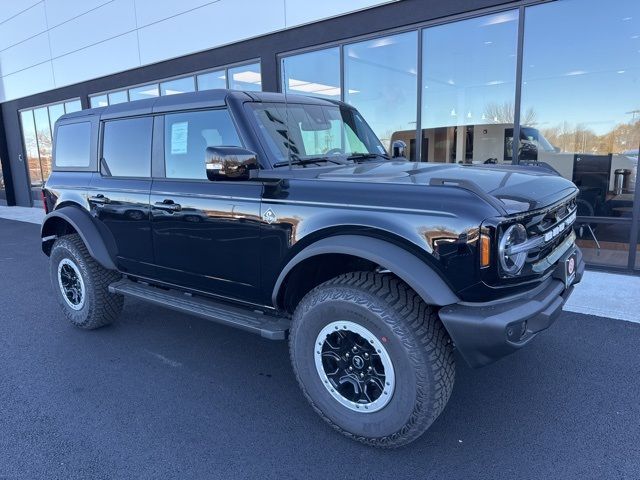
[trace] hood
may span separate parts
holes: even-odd
[[[467,165],[417,162],[389,162],[364,163],[335,168],[329,171],[322,169],[315,178],[337,181],[352,181],[375,183],[405,183],[427,185],[443,185],[472,191],[506,214],[515,214],[546,207],[561,200],[578,190],[571,181],[540,167],[534,167],[511,165]]]

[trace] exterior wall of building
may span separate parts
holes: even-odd
[[[206,88],[198,82],[201,72],[215,72],[223,87],[309,94],[346,101],[360,110],[387,148],[395,140],[406,141],[410,160],[467,163],[545,162],[581,187],[580,208],[576,231],[590,264],[631,269],[640,267],[640,255],[636,255],[640,216],[639,193],[635,187],[640,133],[638,89],[640,43],[640,6],[633,0],[615,0],[605,7],[596,0],[526,0],[515,2],[496,0],[402,0],[394,2],[349,3],[349,8],[385,4],[311,23],[306,21],[340,14],[338,2],[324,2],[295,11],[297,3],[287,0],[283,25],[306,24],[292,28],[275,28],[273,32],[258,37],[247,27],[245,39],[220,46],[218,35],[207,48],[202,34],[175,39],[173,33],[189,28],[208,32],[196,18],[184,23],[164,23],[164,45],[158,40],[158,52],[172,59],[153,62],[123,71],[112,70],[102,76],[1,103],[6,145],[4,153],[0,129],[0,153],[9,203],[13,192],[17,205],[30,205],[39,196],[39,182],[46,177],[51,138],[38,138],[32,127],[50,125],[68,108],[86,108],[118,101]],[[191,10],[164,19],[145,12],[145,28],[174,20],[204,7],[191,6]],[[232,84],[230,76],[239,70],[249,82],[245,86]],[[242,29],[244,16],[227,14],[226,21]],[[619,170],[627,176],[619,192],[615,184]],[[216,21],[203,22],[215,30]],[[515,153],[513,138],[520,138]],[[144,42],[136,44],[139,56]],[[192,47],[197,53],[181,54]]]
[[[33,107],[79,98],[84,109],[89,107],[88,97],[92,94],[208,69],[220,66],[258,59],[261,64],[262,78],[262,89],[266,91],[279,91],[278,54],[298,48],[308,48],[328,42],[356,37],[390,29],[406,27],[407,23],[418,23],[509,3],[504,0],[459,0],[448,2],[436,0],[401,0],[356,12],[241,41],[141,67],[118,72],[107,72],[103,76],[71,85],[51,89],[5,102],[1,104],[5,133],[7,152],[3,159],[10,169],[4,169],[5,176],[9,175],[13,186],[14,200],[17,205],[28,206],[32,204],[32,193],[30,187],[21,129],[19,111]],[[312,18],[320,10],[325,12],[325,17],[340,14],[339,5],[345,3],[338,0],[332,0],[311,8],[304,0],[302,10],[312,17],[304,17],[302,12],[292,18],[300,20]],[[5,22],[11,21],[37,2],[29,1],[20,8],[13,4],[13,10],[4,10]],[[242,29],[246,11],[233,16],[224,18],[224,22],[236,29]],[[218,28],[220,21],[209,20],[207,30]],[[350,8],[372,4],[363,2],[348,2]],[[178,37],[184,32],[174,33],[166,29],[167,36]],[[34,79],[39,72],[33,69],[27,78]]]
[[[324,0],[320,3],[301,0],[185,0],[178,2],[142,0],[15,0],[4,2],[0,11],[0,103],[38,93],[208,49],[385,3],[390,0]]]

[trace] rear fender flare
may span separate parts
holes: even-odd
[[[49,213],[45,218],[41,229],[42,247],[44,253],[49,255],[50,250],[46,245],[51,242],[52,238],[57,236],[55,227],[58,221],[63,221],[70,225],[81,238],[92,258],[105,268],[111,270],[117,270],[116,266],[104,240],[94,221],[92,219],[89,214],[79,208],[71,206],[66,206]]]
[[[392,243],[375,238],[355,235],[341,235],[324,238],[306,247],[289,261],[281,272],[275,284],[272,294],[272,302],[274,306],[278,306],[282,288],[288,275],[298,264],[311,257],[324,254],[345,254],[366,259],[388,270],[397,276],[413,289],[428,305],[441,306],[452,304],[461,301],[436,271],[427,264],[405,249]]]

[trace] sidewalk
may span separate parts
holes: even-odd
[[[587,271],[580,285],[578,285],[564,307],[567,311],[640,323],[640,276],[625,275],[591,271]],[[40,225],[45,215],[44,208],[10,207],[0,206],[0,218],[33,223]]]
[[[21,207],[13,206],[15,207],[0,206],[0,218],[4,218],[6,219],[26,222],[38,224],[41,224],[45,214],[43,207],[36,207],[32,208],[26,207]]]

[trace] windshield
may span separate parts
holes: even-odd
[[[287,162],[290,153],[291,160],[302,161],[322,158],[347,160],[354,155],[386,156],[386,151],[376,136],[357,111],[350,108],[328,105],[290,104],[279,103],[254,103],[250,104],[267,147],[275,159],[275,163]]]
[[[521,139],[528,140],[536,145],[540,149],[544,151],[553,152],[556,150],[554,148],[542,134],[539,130],[529,127],[521,127]]]

